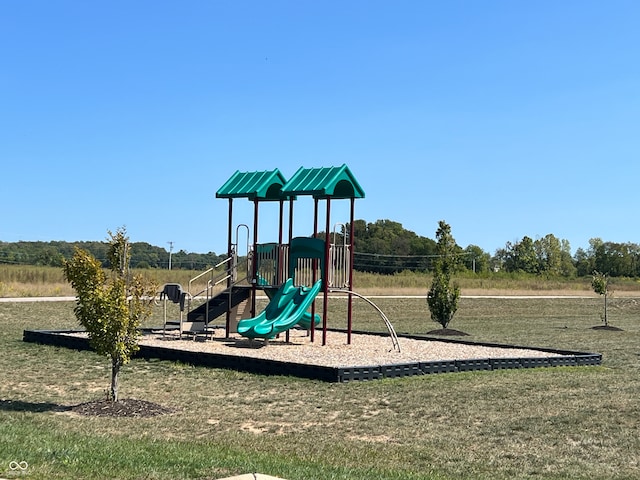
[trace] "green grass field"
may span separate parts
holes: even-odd
[[[640,298],[617,298],[611,302],[610,322],[624,331],[603,331],[590,328],[600,324],[601,299],[463,299],[451,327],[469,333],[471,340],[596,352],[604,354],[602,367],[570,367],[447,374],[342,384],[333,384],[288,377],[270,377],[156,361],[135,360],[122,371],[121,397],[143,399],[173,408],[173,414],[149,418],[109,418],[80,416],[67,411],[67,407],[103,397],[109,382],[109,361],[94,354],[22,342],[23,329],[76,328],[72,302],[0,303],[0,375],[0,478],[67,479],[214,479],[236,474],[258,472],[290,479],[625,479],[640,478]],[[400,333],[423,333],[437,327],[428,317],[425,298],[375,299]],[[356,301],[354,328],[384,332],[384,325],[369,306]],[[331,301],[331,320],[338,326],[345,301]],[[28,462],[26,472],[11,469],[12,462]]]

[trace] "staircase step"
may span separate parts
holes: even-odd
[[[225,290],[201,305],[188,312],[187,317],[187,321],[205,321],[208,311],[208,319],[209,323],[226,312],[229,308],[233,308],[241,302],[249,297],[251,292],[251,287],[232,287],[230,296],[229,290]],[[231,304],[229,306],[229,299]]]

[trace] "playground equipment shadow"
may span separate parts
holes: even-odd
[[[435,338],[431,336],[399,336],[401,351],[395,351],[387,335],[359,332],[352,333],[350,345],[346,341],[346,332],[339,330],[327,331],[326,345],[322,345],[322,332],[316,332],[312,343],[307,331],[300,329],[292,329],[286,339],[278,338],[269,341],[268,345],[261,341],[238,337],[224,338],[221,330],[211,339],[199,338],[179,339],[175,336],[165,336],[153,329],[145,329],[141,339],[138,357],[167,360],[214,368],[223,368],[260,374],[293,376],[332,382],[344,382],[443,373],[545,367],[601,365],[602,354],[476,342],[447,338]],[[90,349],[88,338],[85,332],[74,330],[24,330],[23,341],[84,350]]]

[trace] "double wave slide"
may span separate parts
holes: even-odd
[[[321,289],[322,280],[316,281],[312,287],[297,287],[293,285],[293,279],[290,278],[275,292],[266,308],[257,317],[240,320],[237,327],[237,333],[248,338],[255,338],[272,339],[277,335],[299,324],[306,328],[310,327],[311,317],[307,310]],[[320,316],[316,315],[315,321],[317,325]]]

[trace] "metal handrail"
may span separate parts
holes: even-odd
[[[238,279],[237,271],[239,266],[237,260],[237,255],[233,254],[214,266],[204,271],[190,279],[188,287],[188,304],[187,311],[191,311],[191,301],[205,293],[205,302],[208,302],[213,296],[213,290],[215,287],[231,278],[232,279],[231,286],[236,285],[249,277],[246,276]],[[193,282],[210,273],[211,277],[207,282],[206,287],[198,292],[194,293],[191,292]],[[213,275],[213,272],[220,267],[230,263],[226,269],[222,271],[216,276]],[[208,309],[205,314],[205,321],[208,325]]]
[[[227,258],[215,265],[197,275],[189,280],[188,289],[188,304],[187,311],[191,311],[191,305],[192,299],[200,296],[205,292],[205,301],[208,303],[212,295],[213,288],[222,281],[229,277],[229,269],[227,269],[222,272],[216,277],[213,276],[213,272],[221,266],[230,262],[234,257],[227,257]],[[192,293],[192,286],[194,282],[208,274],[210,274],[212,278],[208,280],[205,288],[196,293]],[[208,309],[205,314],[205,324],[208,324]],[[219,276],[223,278],[223,280],[218,280]]]
[[[229,262],[233,259],[233,255],[225,259],[214,266],[201,273],[189,280],[188,292],[191,294],[191,287],[193,282],[206,275],[214,271],[223,265]],[[228,269],[220,273],[225,277],[222,279],[225,280],[231,276],[229,273],[231,269]],[[191,295],[195,297],[203,293],[204,293],[206,289],[204,289],[198,293]],[[217,280],[213,285],[219,284],[222,280]],[[208,286],[213,279],[213,278],[208,281]]]
[[[333,240],[333,245],[337,245],[336,238],[337,234],[338,235],[337,231],[337,227],[341,225],[343,233],[339,234],[343,236],[343,246],[347,246],[347,239],[348,233],[346,228],[346,224],[342,223],[336,223],[335,225],[334,223]]]

